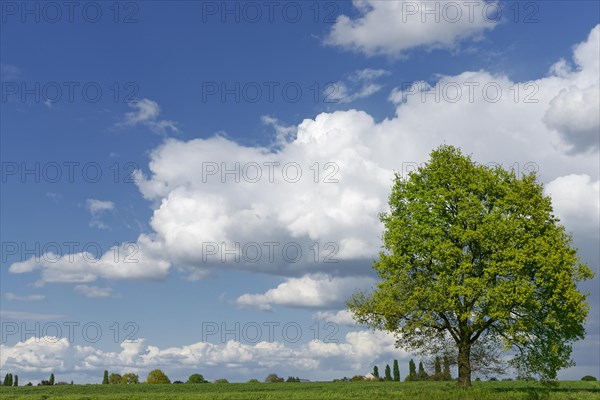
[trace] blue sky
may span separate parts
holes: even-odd
[[[263,377],[272,372],[317,380],[350,376],[399,359],[403,376],[411,355],[393,347],[393,338],[352,324],[342,303],[357,288],[368,288],[376,281],[371,265],[379,247],[380,226],[376,215],[385,210],[392,173],[425,161],[430,150],[445,142],[459,146],[479,161],[536,170],[585,262],[598,272],[598,2],[581,1],[483,2],[471,10],[462,2],[429,4],[437,13],[424,14],[419,2],[365,0],[360,2],[281,2],[270,13],[268,3],[219,2],[151,1],[111,3],[84,2],[70,14],[65,4],[1,2],[0,49],[2,92],[0,121],[2,170],[1,213],[2,370],[15,371],[24,381],[41,379],[52,369],[62,381],[95,382],[105,368],[115,372],[134,371],[144,375],[156,365],[178,380],[198,371],[211,379],[226,377],[234,382]],[[581,286],[592,294],[588,337],[574,348],[577,366],[560,372],[563,379],[577,379],[586,374],[599,375],[598,277]],[[251,263],[249,253],[239,261],[219,258],[223,243],[232,248],[258,242],[264,256],[271,242],[279,244],[273,260]],[[304,251],[294,263],[280,253],[286,244]],[[225,337],[203,335],[223,323],[228,329],[241,328]],[[59,325],[58,343],[38,338]],[[261,327],[262,346],[250,342],[255,323]],[[233,169],[238,162],[241,182],[232,174],[219,177],[223,167]],[[258,164],[263,175],[258,183],[249,178]],[[213,242],[219,244],[219,254],[204,257]],[[338,342],[313,342],[316,332]],[[103,330],[96,343],[89,340],[97,326]],[[298,340],[288,340],[298,326],[303,330]],[[129,332],[139,341],[121,343]],[[320,250],[318,263],[313,260],[315,242]],[[330,251],[337,263],[322,262]],[[74,327],[74,340],[68,340],[69,323]],[[295,168],[303,173],[298,182],[293,179]],[[273,183],[266,178],[272,165]]]

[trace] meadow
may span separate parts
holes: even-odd
[[[305,400],[328,399],[376,399],[386,400],[395,399],[428,400],[600,400],[600,382],[564,381],[557,387],[547,387],[537,382],[500,381],[498,382],[474,382],[473,387],[466,390],[457,388],[455,382],[322,382],[300,383],[257,383],[204,384],[154,385],[143,384],[131,385],[80,385],[13,387],[0,387],[0,399],[5,400],[19,399],[114,400],[149,399],[164,399],[183,400],[187,399],[236,400],[264,399],[269,400],[290,399]]]

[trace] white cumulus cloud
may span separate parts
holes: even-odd
[[[49,337],[32,337],[12,345],[0,344],[0,368],[17,373],[22,379],[24,374],[33,376],[51,372],[63,375],[75,372],[82,372],[88,382],[96,382],[104,369],[120,373],[136,372],[142,380],[151,369],[160,368],[170,376],[186,376],[201,369],[208,379],[222,378],[224,369],[231,374],[251,374],[254,378],[258,373],[266,375],[274,370],[291,370],[314,379],[323,379],[323,373],[333,377],[351,370],[366,373],[377,360],[397,358],[404,359],[408,357],[407,353],[394,347],[395,340],[392,335],[382,332],[356,331],[347,333],[342,339],[315,341],[296,346],[286,342],[262,341],[255,344],[248,344],[231,340],[221,343],[198,342],[178,347],[161,348],[147,343],[144,339],[121,342],[119,351],[105,351],[86,345],[80,345],[70,342],[67,338]],[[213,371],[221,371],[217,377]]]
[[[545,193],[551,195],[553,202],[554,212],[559,218],[567,223],[567,228],[572,231],[587,232],[598,235],[598,230],[600,226],[600,184],[599,180],[593,180],[588,174],[570,174],[572,175],[563,176],[556,178],[545,186]]]
[[[258,307],[260,309],[267,310],[271,309],[272,305],[280,305],[296,307],[320,307],[343,306],[343,302],[353,294],[358,289],[366,289],[375,284],[374,278],[358,277],[333,277],[322,274],[304,276],[300,278],[291,278],[262,294],[245,294],[239,297],[236,301],[237,305]]]
[[[353,326],[357,323],[354,321],[352,313],[348,310],[344,309],[336,312],[326,311],[322,311],[316,312],[313,316],[314,319],[321,320],[332,323],[340,325],[349,326]]]
[[[10,272],[27,272],[39,269],[45,281],[88,283],[100,277],[109,279],[165,277],[172,264],[195,278],[207,277],[211,272],[229,268],[268,273],[294,279],[323,273],[333,278],[366,276],[373,272],[370,267],[380,248],[381,224],[377,215],[385,211],[394,173],[404,174],[427,160],[429,152],[443,143],[458,146],[480,163],[501,164],[520,173],[537,171],[540,181],[547,183],[570,174],[590,176],[590,185],[598,181],[598,155],[592,142],[586,151],[574,152],[562,133],[548,127],[547,122],[553,99],[574,87],[584,89],[599,83],[597,38],[600,28],[595,27],[585,42],[575,46],[572,67],[562,60],[558,62],[547,76],[528,82],[515,82],[505,75],[479,71],[468,71],[452,76],[440,76],[437,82],[395,89],[396,112],[393,117],[378,121],[366,112],[353,109],[320,114],[304,120],[281,135],[282,143],[278,148],[245,146],[222,136],[188,140],[167,139],[150,154],[149,172],[136,174],[140,191],[155,206],[150,225],[154,232],[150,235],[141,235],[137,243],[149,267],[142,268],[143,263],[116,266],[109,251],[103,259],[107,267],[99,268],[78,258],[73,263],[61,262],[42,265],[31,260],[11,265]],[[279,291],[269,292],[246,298],[267,307],[276,300],[285,303]],[[563,223],[577,235],[581,218],[574,213],[562,213]],[[282,249],[291,243],[303,250],[301,259],[291,261],[282,255]],[[581,205],[583,215],[597,215],[597,206],[585,200]],[[258,262],[253,262],[248,250],[249,245],[264,257]],[[275,243],[273,259],[266,243]],[[558,195],[556,209],[560,210],[562,201]],[[329,257],[333,263],[322,262]]]
[[[454,49],[461,40],[469,38],[478,38],[487,30],[493,29],[497,22],[494,14],[498,7],[497,2],[475,1],[470,2],[410,1],[396,0],[388,1],[366,0],[354,0],[353,4],[360,14],[355,20],[345,15],[338,17],[325,40],[326,44],[363,53],[368,56],[379,55],[400,56],[414,48],[422,47],[426,49]]]

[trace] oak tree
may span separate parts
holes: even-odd
[[[347,303],[357,322],[395,333],[398,347],[426,354],[437,347],[431,344],[452,342],[457,350],[459,386],[471,385],[471,348],[482,338],[499,343],[504,351],[513,351],[513,365],[545,380],[555,380],[558,370],[572,365],[572,344],[584,337],[584,325],[589,309],[585,295],[578,290],[576,283],[594,277],[591,269],[579,260],[571,238],[553,212],[551,198],[545,194],[534,173],[517,176],[514,171],[478,164],[455,147],[443,145],[431,153],[429,162],[404,178],[397,173],[389,200],[390,211],[379,216],[384,225],[383,250],[373,266],[381,279],[374,291],[356,293]]]

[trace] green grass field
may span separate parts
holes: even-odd
[[[404,383],[362,382],[246,384],[154,385],[77,385],[29,387],[0,387],[0,396],[1,400],[18,399],[50,399],[85,400],[100,399],[105,400],[156,399],[209,399],[213,400],[286,399],[310,400],[315,399],[363,399],[462,400],[520,399],[525,400],[600,400],[600,382],[564,381],[558,387],[550,388],[535,382],[475,382],[473,388],[466,390],[457,389],[455,383],[443,382],[416,382]]]

